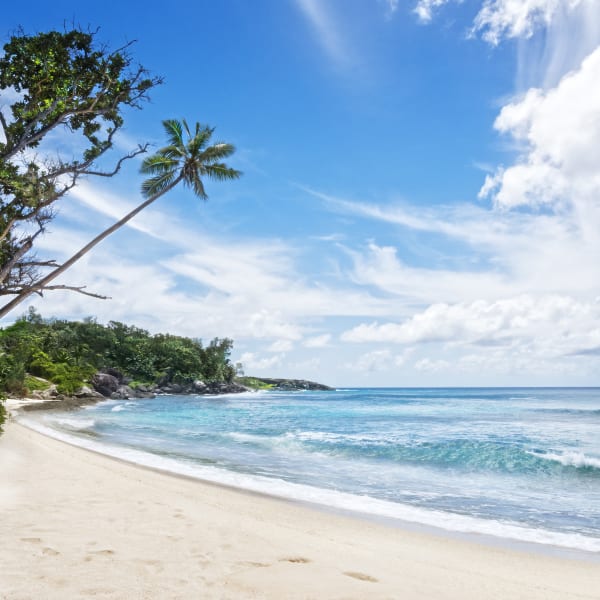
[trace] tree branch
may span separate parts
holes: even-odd
[[[31,290],[36,293],[42,296],[44,291],[51,290],[65,290],[74,291],[82,294],[88,296],[93,297],[99,299],[111,299],[111,297],[98,294],[90,292],[84,291],[86,286],[79,286],[57,285],[51,286],[45,286],[38,290],[35,289],[36,286],[32,286]]]
[[[7,225],[7,226],[0,236],[0,242],[1,242],[5,239],[12,229],[13,226],[17,220],[16,218],[11,218]]]
[[[92,175],[104,177],[111,177],[115,175],[119,172],[121,167],[124,162],[146,152],[149,146],[147,143],[143,145],[139,145],[137,150],[132,151],[128,154],[122,157],[117,163],[113,171],[111,172],[93,171],[87,170],[77,171],[81,174],[88,175]]]
[[[19,259],[31,249],[33,245],[33,241],[31,236],[14,254],[10,260],[4,265],[0,271],[0,285],[7,278],[14,266],[18,263]]]
[[[0,123],[2,126],[3,130],[6,140],[6,144],[8,144],[8,126],[5,118],[3,113],[2,112],[1,107],[0,109]]]

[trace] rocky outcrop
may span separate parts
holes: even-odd
[[[200,380],[196,380],[189,384],[167,383],[140,385],[132,389],[126,382],[131,381],[112,369],[111,372],[97,372],[90,382],[94,389],[84,386],[70,397],[58,393],[56,385],[52,384],[46,390],[32,392],[31,397],[45,401],[40,403],[25,405],[22,410],[29,411],[54,409],[58,410],[71,410],[107,399],[122,399],[154,397],[158,394],[187,395],[213,395],[232,394],[250,391],[250,388],[234,382],[204,382]],[[290,391],[310,390],[315,391],[325,391],[335,389],[328,386],[307,380],[262,378],[254,378],[275,390]]]
[[[325,385],[307,380],[290,379],[258,378],[255,379],[273,387],[271,389],[286,391],[298,391],[302,390],[319,391],[330,391],[336,389]]]
[[[206,383],[200,380],[196,380],[188,384],[184,384],[162,381],[156,384],[139,385],[133,388],[126,384],[129,380],[114,370],[99,372],[93,377],[91,382],[95,391],[105,398],[121,399],[153,397],[158,394],[187,395],[191,394],[208,395],[239,393],[249,391],[246,387],[235,383],[215,382]]]
[[[95,391],[99,392],[103,396],[108,398],[119,389],[119,379],[113,375],[106,372],[98,372],[92,377],[91,383]]]
[[[197,379],[193,383],[184,385],[180,384],[169,384],[161,386],[157,386],[154,391],[158,394],[167,394],[186,395],[190,394],[205,395],[231,394],[249,391],[250,390],[246,387],[236,383],[218,382],[210,382],[206,383]]]

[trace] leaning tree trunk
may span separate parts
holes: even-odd
[[[64,272],[99,243],[104,239],[120,228],[140,212],[160,197],[172,189],[184,178],[181,173],[175,180],[164,189],[152,196],[110,227],[101,233],[60,266],[54,270],[35,284],[24,289],[14,298],[0,309],[0,318],[2,318],[32,294],[36,292],[42,292],[49,283]]]

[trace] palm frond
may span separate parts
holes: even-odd
[[[161,148],[156,154],[161,154],[169,158],[172,158],[176,160],[179,160],[186,157],[188,153],[185,145],[171,145]]]
[[[204,200],[208,199],[203,183],[198,171],[196,170],[188,177],[184,177],[184,184],[192,189],[195,195]]]
[[[219,142],[206,148],[199,157],[198,159],[208,163],[224,159],[232,155],[235,151],[235,145]]]
[[[214,131],[214,128],[206,127],[200,127],[199,122],[196,125],[196,132],[193,138],[188,142],[187,147],[188,152],[192,156],[197,156],[202,148],[204,148],[210,139]]]
[[[144,159],[140,168],[140,171],[145,174],[150,174],[163,173],[167,171],[176,169],[178,161],[170,157],[158,153]]]
[[[175,179],[177,174],[176,171],[172,170],[147,179],[143,182],[141,187],[142,195],[147,198],[162,193]]]
[[[236,151],[233,145],[221,142],[207,146],[215,129],[196,122],[193,132],[185,119],[181,121],[174,119],[162,121],[169,143],[142,162],[141,173],[152,175],[142,183],[142,194],[147,198],[160,195],[181,181],[202,199],[208,199],[202,178],[206,176],[216,180],[226,180],[237,179],[243,173],[227,166],[222,160],[232,155]],[[185,134],[187,141],[183,140]]]
[[[167,137],[169,141],[171,146],[180,146],[184,145],[183,139],[183,135],[182,124],[178,120],[174,119],[163,120],[163,126],[165,130]]]
[[[182,119],[182,123],[188,138],[192,138],[193,136],[191,132],[187,122],[186,119]],[[196,127],[198,127],[198,124],[196,124]]]
[[[225,180],[231,180],[239,178],[242,174],[242,172],[229,167],[223,163],[214,163],[216,164],[204,165],[203,170],[205,174],[213,179],[222,181]]]

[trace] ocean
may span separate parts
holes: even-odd
[[[477,388],[375,389],[340,389],[328,392],[261,392],[222,396],[161,396],[154,399],[108,401],[73,412],[28,413],[23,419],[32,427],[79,445],[142,464],[198,478],[368,516],[435,527],[454,532],[481,535],[596,553],[600,552],[600,388]]]

